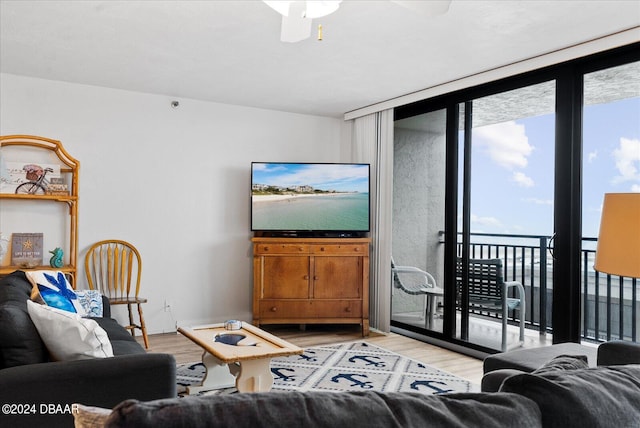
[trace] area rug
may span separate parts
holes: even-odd
[[[344,343],[306,348],[303,354],[286,357],[274,358],[271,362],[271,371],[274,377],[273,391],[297,390],[302,391],[359,391],[364,390],[387,391],[408,391],[426,394],[440,394],[458,392],[476,392],[480,390],[479,386],[454,375],[366,342]],[[200,383],[204,375],[204,366],[198,362],[178,365],[177,370],[178,395],[184,395],[187,386]],[[201,395],[232,393],[236,392],[235,388],[227,388],[199,393]]]

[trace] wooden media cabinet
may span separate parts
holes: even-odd
[[[289,238],[255,237],[253,241],[253,272],[254,278],[253,301],[253,324],[258,327],[262,324],[361,324],[363,337],[369,335],[369,238]]]

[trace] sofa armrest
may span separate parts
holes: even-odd
[[[53,414],[40,412],[40,405],[60,405],[63,409],[75,403],[111,408],[125,399],[134,398],[145,401],[176,396],[175,358],[168,354],[137,354],[118,356],[109,358],[24,365],[0,370],[0,403],[23,405],[36,404],[36,413],[32,415],[16,415],[2,416],[15,419],[7,420],[8,426],[73,426],[73,415],[69,412],[62,412]]]
[[[640,364],[640,343],[637,343],[618,340],[603,343],[598,346],[597,353],[597,365],[600,366],[621,365],[632,364]]]
[[[498,392],[504,380],[511,376],[519,374],[526,373],[526,372],[520,370],[514,369],[499,369],[487,373],[482,377],[481,384],[481,392]]]

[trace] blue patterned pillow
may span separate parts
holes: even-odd
[[[75,293],[81,306],[88,317],[103,317],[103,304],[102,297],[101,293],[97,290],[76,290]]]
[[[85,311],[80,304],[74,291],[63,273],[58,271],[27,271],[26,275],[33,286],[31,297],[32,300],[41,302],[47,305],[66,311],[85,315]]]

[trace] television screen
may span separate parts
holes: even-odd
[[[293,163],[252,162],[251,231],[296,232],[369,232],[369,164],[339,163]]]

